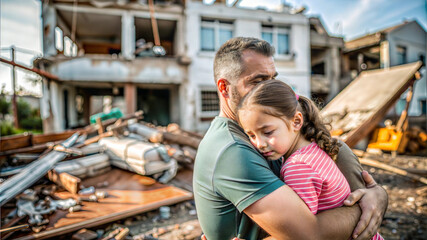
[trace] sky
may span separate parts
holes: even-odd
[[[342,36],[346,40],[350,40],[381,29],[398,24],[405,20],[417,20],[427,30],[427,0],[241,0],[238,6],[241,7],[254,8],[261,7],[272,10],[276,9],[283,1],[293,8],[298,8],[304,5],[307,9],[305,14],[311,16],[319,16],[329,33],[336,36]],[[0,37],[1,57],[10,59],[10,50],[5,49],[13,45],[20,48],[29,50],[31,54],[27,53],[17,52],[16,57],[16,61],[25,65],[30,66],[35,55],[41,55],[41,25],[40,0],[0,0]],[[34,78],[34,75],[21,70],[17,70],[17,89],[23,89],[26,93],[30,93],[39,95],[41,89],[40,85],[34,85],[27,80],[29,78]],[[0,89],[4,84],[6,92],[11,92],[11,68],[4,64],[0,63]],[[229,4],[233,4],[234,0],[227,0]],[[207,3],[212,2],[212,0],[203,0]]]

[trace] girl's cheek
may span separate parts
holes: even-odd
[[[250,141],[252,145],[256,148],[257,148],[255,142],[253,142],[252,140]]]

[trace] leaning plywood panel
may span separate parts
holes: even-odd
[[[377,124],[398,99],[403,92],[412,84],[416,73],[421,67],[421,62],[417,62],[408,64],[396,66],[391,68],[367,71],[363,72],[350,84],[333,99],[321,112],[322,115],[327,121],[330,120],[333,132],[339,133],[341,139],[350,146],[353,146],[375,128]]]
[[[117,169],[111,171],[102,175],[81,181],[84,186],[96,186],[100,183],[108,182],[108,186],[96,189],[108,192],[108,198],[98,199],[98,202],[84,202],[81,211],[71,213],[61,210],[57,210],[54,214],[49,217],[49,223],[46,230],[36,233],[18,238],[19,239],[41,239],[50,238],[68,233],[84,228],[88,228],[97,226],[122,219],[148,211],[156,209],[162,206],[174,204],[186,200],[192,199],[192,194],[184,190],[171,186],[163,185],[148,177],[138,175],[125,171]],[[74,197],[71,193],[65,191],[56,193],[56,197],[63,199]]]

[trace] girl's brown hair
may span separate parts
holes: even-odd
[[[254,87],[241,101],[237,111],[241,110],[254,105],[265,106],[262,111],[267,114],[280,118],[284,117],[288,120],[291,120],[294,116],[297,110],[301,112],[303,116],[303,125],[300,130],[302,136],[309,141],[315,141],[321,149],[333,158],[338,154],[340,143],[332,137],[325,124],[322,120],[317,106],[309,99],[303,96],[299,96],[298,99],[290,86],[283,82],[278,80],[267,80]]]

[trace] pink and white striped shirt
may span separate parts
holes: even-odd
[[[334,162],[322,149],[314,142],[309,145],[302,148],[293,153],[283,164],[281,170],[281,179],[296,192],[307,205],[312,213],[315,214],[319,211],[330,209],[342,206],[344,201],[351,191],[347,181]],[[378,232],[371,240],[381,240],[383,239]]]

